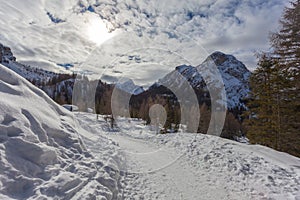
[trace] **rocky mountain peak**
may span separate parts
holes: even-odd
[[[215,52],[211,54],[208,58],[208,59],[212,58],[216,65],[221,65],[226,61],[230,59],[232,59],[233,56],[231,55],[227,55],[219,51],[215,51]]]
[[[163,78],[158,81],[158,84],[163,84],[172,85],[175,87],[174,83],[179,86],[183,84],[176,80],[178,76],[178,72],[185,77],[185,78],[193,88],[207,90],[206,85],[207,83],[203,80],[203,75],[212,70],[212,65],[215,64],[221,75],[225,88],[227,96],[227,104],[229,109],[238,108],[247,108],[242,101],[245,97],[246,98],[250,90],[249,87],[249,78],[251,73],[241,61],[237,60],[234,56],[230,55],[217,51],[209,56],[203,63],[196,67],[192,66],[185,65],[177,66],[175,70],[167,75]],[[208,84],[210,84],[218,84],[218,81],[213,81]],[[218,85],[215,86],[219,87]]]
[[[251,73],[244,64],[235,57],[232,55],[227,54],[217,51],[213,53],[212,53],[202,64],[198,66],[199,71],[203,71],[202,67],[203,68],[204,68],[210,65],[205,65],[208,63],[212,60],[217,67],[221,73],[222,77],[224,78],[223,74],[227,74],[238,79],[244,83],[248,82],[249,76],[250,78]]]
[[[0,43],[0,63],[8,63],[10,61],[16,61],[16,58],[14,57],[12,52],[10,48],[5,46]]]

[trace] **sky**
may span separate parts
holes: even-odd
[[[99,73],[107,77],[132,75],[142,84],[142,80],[153,81],[143,75],[159,78],[181,64],[199,65],[207,56],[215,51],[221,51],[227,54],[232,54],[245,64],[251,70],[255,69],[256,63],[255,52],[265,51],[269,49],[268,37],[271,31],[277,31],[279,26],[278,22],[282,14],[284,7],[288,5],[290,1],[280,0],[154,0],[56,0],[51,1],[43,0],[0,0],[2,5],[0,9],[0,42],[12,48],[14,54],[20,62],[34,66],[54,71],[61,70],[64,65],[74,66],[73,70]]]

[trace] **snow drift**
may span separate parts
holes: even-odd
[[[0,176],[0,199],[36,199],[53,198],[66,199],[75,198],[73,199],[100,197],[107,199],[116,198],[118,193],[117,178],[112,178],[110,172],[113,170],[102,170],[105,166],[100,159],[96,162],[93,157],[86,150],[79,135],[79,130],[82,135],[86,132],[77,126],[72,113],[68,111],[54,102],[43,92],[15,73],[0,64]],[[114,177],[116,177],[117,167],[114,167]]]

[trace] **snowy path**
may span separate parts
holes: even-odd
[[[260,146],[249,146],[226,140],[204,135],[180,134],[155,135],[139,121],[133,121],[129,123],[125,119],[120,125],[118,130],[110,131],[103,119],[96,120],[95,115],[77,114],[80,124],[92,134],[86,138],[90,138],[86,144],[87,148],[96,156],[103,155],[104,146],[102,141],[96,138],[100,135],[109,139],[111,145],[118,147],[118,152],[108,152],[114,160],[122,160],[117,164],[121,175],[119,182],[122,199],[171,199],[178,200],[185,199],[190,200],[197,199],[226,199],[230,200],[235,199],[239,200],[248,199],[289,199],[293,200],[299,198],[300,168],[300,159]]]
[[[109,137],[118,143],[126,157],[127,165],[125,170],[130,173],[137,173],[146,180],[144,187],[144,190],[152,190],[154,194],[147,194],[150,196],[145,196],[145,199],[160,198],[164,197],[164,199],[195,199],[190,195],[196,194],[195,189],[190,184],[195,182],[195,175],[188,168],[184,161],[184,155],[180,155],[171,149],[161,149],[142,140],[133,139],[125,135],[114,135],[110,135]]]
[[[182,154],[173,148],[161,148],[150,143],[142,139],[135,139],[126,134],[110,134],[108,137],[118,143],[123,152],[126,157],[127,165],[125,170],[130,173],[138,173],[140,178],[144,179],[144,185],[142,186],[134,185],[134,187],[138,187],[141,194],[131,197],[134,199],[140,198],[151,199],[226,199],[250,199],[250,198],[241,193],[237,196],[232,196],[228,190],[227,192],[222,182],[217,182],[217,180],[213,180],[206,174],[202,172],[202,173],[194,169],[190,164],[189,158],[186,154]]]

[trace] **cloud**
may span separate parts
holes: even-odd
[[[256,60],[253,52],[257,51],[268,50],[269,46],[268,41],[269,32],[277,29],[279,19],[282,14],[283,8],[289,4],[289,1],[275,0],[206,0],[202,1],[194,0],[181,1],[177,0],[161,1],[157,0],[147,1],[134,1],[128,0],[126,1],[114,1],[114,4],[99,3],[95,10],[99,12],[102,17],[106,17],[119,27],[129,30],[139,31],[149,27],[156,29],[166,29],[175,30],[183,34],[196,40],[210,53],[216,50],[220,50],[226,53],[233,54],[247,65],[249,69],[254,69],[256,65]],[[106,11],[110,9],[114,7],[113,17]]]
[[[156,47],[174,51],[172,56],[165,52],[156,51],[143,55],[142,59],[157,64],[148,72],[141,70],[140,74],[154,74],[155,70],[165,72],[170,71],[177,65],[183,64],[184,60],[189,60],[195,65],[200,64],[208,54],[217,50],[232,54],[246,64],[250,69],[254,69],[256,61],[254,52],[268,49],[268,36],[270,31],[274,31],[278,26],[278,21],[282,13],[284,6],[288,5],[289,1],[275,0],[187,0],[83,0],[50,1],[29,0],[12,0],[3,2],[0,11],[0,40],[3,44],[11,46],[18,59],[27,63],[35,64],[47,69],[57,66],[56,63],[75,63],[92,71],[98,68],[102,68],[118,56],[137,48],[143,48],[156,45]],[[107,27],[111,31],[117,30],[128,31],[132,34],[115,43],[107,52],[99,51],[97,55],[99,59],[92,58],[95,54],[95,49],[101,48],[89,40],[87,33],[88,20],[97,17],[105,22]],[[53,23],[53,19],[61,19],[59,24]],[[135,74],[126,69],[123,74]],[[195,41],[201,46],[195,47]],[[52,20],[47,13],[51,13]],[[131,65],[136,67],[136,63]],[[164,64],[166,68],[162,69]]]
[[[175,15],[171,18],[178,22],[171,23],[177,30],[198,40],[208,52],[212,52],[216,50],[220,50],[230,54],[234,54],[250,68],[254,69],[256,60],[252,52],[256,51],[267,50],[269,46],[268,43],[268,38],[270,31],[276,30],[278,26],[278,22],[284,7],[287,5],[288,1],[285,2],[280,0],[271,1],[259,0],[254,1],[224,0],[220,0],[216,1],[213,1],[209,4],[205,4],[197,6],[188,11],[194,13],[192,18],[185,18],[185,21],[180,21],[184,19],[183,12]]]
[[[250,1],[252,2],[243,1],[233,10],[235,11],[227,12],[223,9],[223,13],[229,13],[229,17],[225,22],[216,17],[212,18],[210,24],[219,24],[214,27],[222,27],[220,32],[214,31],[206,32],[202,38],[205,47],[211,51],[215,49],[219,49],[228,53],[234,54],[250,68],[254,69],[256,62],[254,55],[254,51],[268,50],[269,46],[268,39],[269,33],[276,30],[278,27],[278,22],[283,9],[287,2],[277,1]]]

